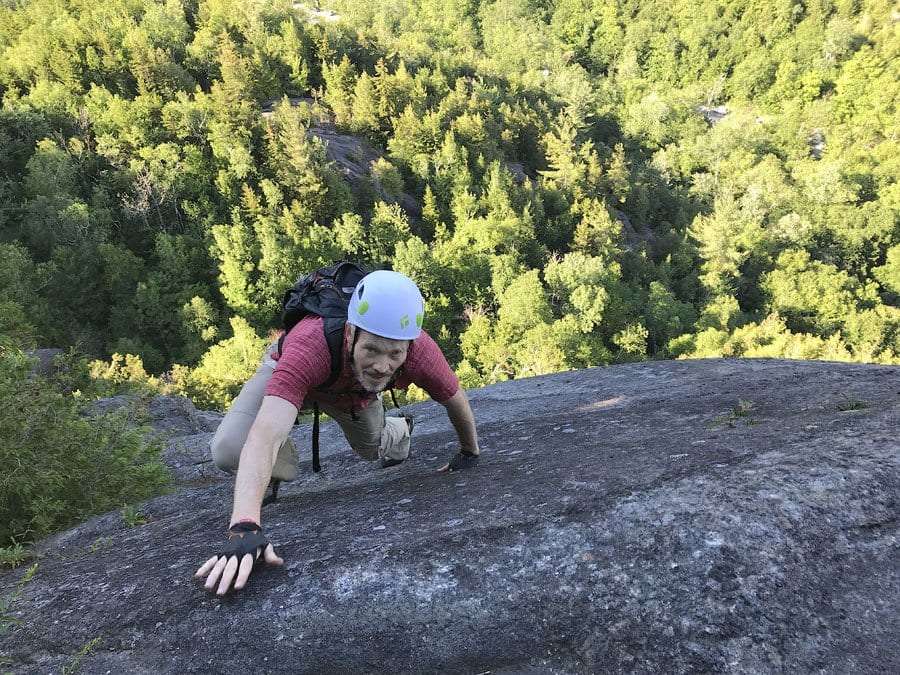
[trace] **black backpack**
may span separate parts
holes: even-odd
[[[278,354],[282,349],[284,340],[291,329],[307,315],[317,315],[323,318],[324,335],[331,355],[331,372],[329,378],[317,389],[325,389],[333,384],[341,374],[343,366],[343,339],[350,298],[357,284],[369,272],[361,266],[352,262],[341,261],[332,265],[318,269],[302,277],[283,295],[281,320],[284,331],[278,343]],[[314,402],[314,416],[312,436],[312,461],[314,473],[321,470],[319,455],[319,406]],[[263,502],[268,504],[277,499],[277,482],[273,481],[273,494]]]
[[[278,351],[280,355],[284,340],[289,332],[301,319],[310,314],[324,318],[324,333],[331,355],[331,375],[319,388],[324,389],[332,385],[340,375],[343,365],[343,335],[347,317],[350,298],[357,284],[369,272],[356,263],[342,261],[314,271],[302,277],[289,289],[285,292],[282,302],[282,310],[281,321],[284,333],[279,340]]]

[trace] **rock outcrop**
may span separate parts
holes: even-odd
[[[214,412],[197,410],[189,399],[177,396],[156,396],[145,404],[139,396],[125,394],[98,401],[89,407],[88,414],[103,414],[115,411],[126,406],[146,407],[141,420],[150,428],[152,436],[165,442],[162,457],[178,484],[185,486],[222,480],[222,472],[213,465],[210,458],[209,443],[222,418],[222,414]]]
[[[729,110],[723,104],[718,106],[699,106],[698,110],[704,118],[710,125],[714,125],[721,121],[729,114]]]
[[[812,131],[807,140],[809,148],[810,155],[813,159],[820,160],[825,152],[826,146],[826,142],[824,134],[819,128]]]
[[[47,376],[53,373],[55,368],[54,361],[56,357],[64,354],[65,350],[58,348],[42,348],[26,352],[26,355],[35,360],[31,370],[32,375]]]
[[[310,470],[307,427],[294,431],[303,454],[299,479],[283,487],[279,502],[264,510],[265,528],[287,562],[283,568],[257,570],[245,591],[220,599],[206,593],[191,575],[220,546],[230,507],[232,478],[209,474],[203,483],[186,476],[180,490],[142,505],[148,524],[127,528],[118,513],[102,516],[40,544],[38,572],[6,613],[19,621],[0,638],[0,667],[13,673],[60,672],[77,658],[84,673],[362,672],[541,673],[618,672],[900,672],[900,571],[897,534],[900,497],[900,367],[768,360],[701,360],[624,365],[509,382],[470,392],[485,455],[476,471],[436,474],[454,448],[454,436],[442,408],[431,402],[407,408],[417,419],[412,460],[389,470],[357,460],[329,424],[324,429],[321,475]],[[176,441],[199,449],[209,440],[210,429],[176,423]],[[0,575],[0,598],[13,592],[22,569]]]
[[[308,136],[316,138],[323,143],[326,156],[334,169],[348,184],[355,195],[363,195],[372,192],[382,201],[398,204],[414,222],[421,218],[421,208],[417,200],[412,194],[405,192],[395,195],[384,189],[372,172],[372,166],[378,160],[384,157],[384,153],[360,136],[340,132],[332,121],[331,114],[316,106],[314,99],[303,97],[286,98],[290,106],[309,106],[313,112],[312,117],[313,121],[307,132]],[[271,117],[276,107],[284,99],[271,99],[261,103],[261,116]]]

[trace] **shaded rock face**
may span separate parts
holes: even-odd
[[[184,484],[207,483],[211,480],[220,480],[223,473],[214,467],[210,459],[209,444],[213,434],[221,421],[222,415],[214,412],[197,410],[189,399],[176,396],[157,396],[146,403],[146,422],[155,438],[165,443],[162,457],[177,482]],[[113,412],[127,406],[144,406],[143,402],[135,395],[124,394],[94,402],[88,410],[88,414],[104,414]]]
[[[65,353],[65,350],[58,348],[42,348],[25,352],[29,357],[35,359],[31,372],[35,375],[44,376],[48,376],[52,374],[55,368],[54,363],[55,358]]]
[[[819,161],[822,157],[826,148],[825,136],[821,130],[817,129],[810,134],[807,140],[811,157]]]
[[[377,182],[373,180],[371,169],[373,163],[384,155],[361,137],[341,133],[331,123],[320,123],[310,128],[307,133],[325,142],[326,154],[338,172],[349,184],[354,191],[358,193],[373,188],[380,199],[389,203],[398,203],[411,219],[417,220],[421,215],[421,209],[415,197],[405,192],[395,197],[386,193]]]
[[[726,106],[721,105],[716,107],[708,106],[699,106],[698,110],[704,118],[710,125],[714,125],[719,122],[727,116],[729,112]]]
[[[403,192],[398,195],[389,194],[372,174],[372,164],[384,156],[383,152],[372,146],[365,138],[340,132],[331,121],[331,115],[320,109],[313,108],[316,121],[307,129],[307,134],[323,142],[326,156],[336,171],[348,184],[353,192],[358,195],[373,191],[379,199],[388,203],[397,203],[414,222],[421,217],[421,208],[416,198],[411,194]],[[275,108],[284,99],[271,99],[261,103],[261,115],[265,118],[271,117]],[[288,103],[294,107],[303,105],[313,107],[316,100],[305,97],[292,97],[287,99]]]
[[[307,427],[294,430],[303,454],[299,479],[284,486],[278,503],[263,510],[265,529],[287,562],[282,569],[257,569],[246,590],[222,600],[209,595],[190,576],[220,546],[230,510],[232,479],[187,488],[144,504],[149,524],[129,529],[112,513],[42,542],[38,572],[9,612],[22,622],[0,637],[0,663],[13,673],[60,672],[85,644],[100,639],[80,664],[86,673],[356,672],[565,673],[624,672],[897,672],[900,668],[900,571],[897,536],[900,495],[900,368],[815,362],[706,360],[625,365],[509,382],[471,392],[484,456],[476,471],[436,474],[454,447],[454,436],[442,408],[432,402],[406,408],[417,417],[412,459],[387,471],[356,459],[329,423],[324,430],[321,475],[310,470]],[[10,593],[22,571],[0,575],[0,596]]]
[[[617,209],[611,209],[611,214],[622,225],[622,232],[625,248],[632,251],[638,251],[644,246],[648,247],[652,250],[657,244],[657,239],[654,232],[645,224],[636,227],[626,213]]]

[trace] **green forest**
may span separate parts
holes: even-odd
[[[427,299],[426,324],[467,387],[564,370],[651,359],[733,356],[900,363],[900,10],[885,0],[672,0],[415,0],[299,2],[264,0],[1,0],[0,9],[0,346],[3,399],[21,397],[27,349],[69,348],[70,374],[49,382],[58,408],[127,383],[188,396],[200,407],[223,409],[253,369],[277,326],[282,293],[299,275],[340,258],[404,272],[417,281]]]
[[[105,372],[165,385],[205,406],[224,407],[276,327],[282,292],[302,273],[344,257],[402,271],[418,281],[429,303],[426,324],[468,385],[646,358],[756,356],[900,363],[900,145],[900,14],[889,2],[740,0],[713,4],[571,0],[397,0],[375,4],[344,0],[318,6],[275,1],[5,0],[0,8],[0,319],[5,342],[16,347],[69,347],[106,362]],[[329,157],[323,131],[350,141],[364,170],[351,181]]]

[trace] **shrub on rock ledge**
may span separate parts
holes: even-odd
[[[0,408],[5,412],[0,418],[0,463],[5,469],[0,475],[0,547],[14,541],[33,540],[97,514],[159,494],[169,482],[168,471],[159,459],[160,446],[144,439],[145,429],[135,425],[135,409],[129,409],[94,417],[83,415],[84,404],[77,395],[64,393],[52,381],[40,376],[28,376],[32,363],[20,350],[0,351]]]

